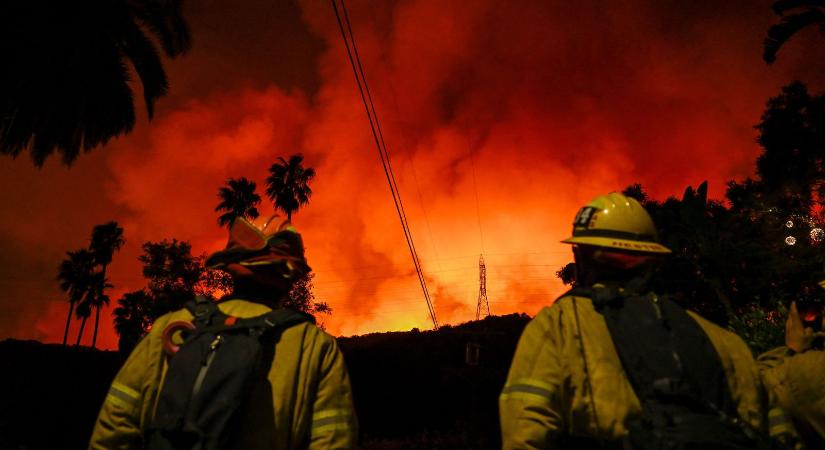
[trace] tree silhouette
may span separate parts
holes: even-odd
[[[95,312],[95,323],[92,344],[93,349],[96,345],[96,340],[98,331],[100,311],[101,307],[109,303],[109,298],[105,293],[105,289],[112,286],[106,283],[106,274],[108,265],[111,263],[114,253],[120,249],[125,243],[123,235],[123,229],[114,220],[104,224],[98,225],[93,228],[91,242],[89,248],[93,255],[95,263],[100,266],[100,276],[96,277],[94,287],[93,305]]]
[[[78,334],[76,346],[80,344],[87,320],[91,315],[93,311],[98,311],[98,318],[100,308],[110,303],[109,296],[105,294],[105,290],[113,287],[107,280],[102,272],[93,270],[88,287],[83,298],[79,303],[77,307],[77,317],[82,319],[81,327]],[[93,338],[93,348],[95,345],[96,334]],[[96,322],[95,333],[96,333],[97,324]]]
[[[69,303],[70,307],[64,332],[63,345],[66,345],[72,315],[76,305],[80,303],[86,295],[91,285],[94,266],[94,260],[93,255],[89,250],[83,249],[67,252],[67,258],[60,263],[57,278],[60,283],[60,288],[69,295]]]
[[[287,297],[281,306],[305,312],[313,315],[324,314],[331,314],[332,310],[326,302],[316,302],[313,290],[313,285],[314,273],[309,272],[297,279]]]
[[[762,116],[760,123],[756,127],[760,133],[758,141],[764,150],[757,160],[757,172],[759,176],[759,185],[755,185],[762,200],[791,214],[808,214],[816,207],[825,206],[825,131],[821,128],[825,123],[825,95],[809,95],[805,85],[797,81],[783,88],[781,94],[769,100],[766,110]]]
[[[142,274],[147,280],[146,288],[125,294],[118,301],[118,306],[114,312],[114,325],[119,337],[119,351],[129,352],[141,337],[146,333],[151,323],[159,317],[169,312],[182,308],[186,302],[193,299],[195,295],[204,295],[213,299],[218,292],[228,292],[230,281],[226,273],[204,269],[204,256],[192,256],[189,242],[174,240],[158,242],[145,242],[142,247],[144,252],[138,258],[143,264]]]
[[[288,161],[281,157],[269,169],[270,175],[266,181],[267,185],[266,192],[269,199],[274,202],[274,206],[287,214],[287,220],[291,221],[291,215],[302,206],[307,204],[312,193],[309,184],[315,176],[315,170],[311,168],[306,168],[302,166],[303,158],[302,154],[291,155]]]
[[[256,207],[261,201],[261,197],[255,192],[257,184],[243,177],[237,179],[229,178],[226,183],[226,186],[220,188],[218,195],[221,201],[214,210],[217,212],[225,211],[219,217],[218,222],[220,226],[229,226],[236,218],[240,217],[253,220],[260,216]]]
[[[114,327],[119,336],[118,350],[122,352],[126,352],[131,351],[140,339],[147,331],[151,323],[153,301],[149,293],[142,289],[137,291],[126,293],[118,301],[118,305],[114,310]]]
[[[813,25],[820,25],[825,32],[825,0],[780,0],[773,3],[773,11],[781,17],[781,22],[770,27],[764,42],[763,59],[769,64],[775,61],[778,51],[789,39],[803,29]],[[789,11],[791,14],[786,15]]]
[[[155,101],[167,93],[168,83],[159,52],[152,38],[156,39],[167,56],[176,57],[190,48],[190,35],[181,11],[182,0],[88,0],[77,2],[57,0],[5,0],[0,3],[0,49],[6,70],[0,71],[0,153],[16,156],[28,150],[36,166],[40,166],[56,150],[61,156],[64,164],[70,165],[82,150],[87,151],[104,144],[111,138],[130,132],[136,123],[131,85],[129,63],[140,80],[148,117],[152,119]]]
[[[201,279],[204,270],[202,258],[191,255],[191,246],[188,242],[172,239],[172,241],[146,242],[143,246],[144,254],[138,258],[143,264],[142,274],[148,281],[148,290],[154,302],[152,319],[166,313],[183,307],[185,302],[194,298],[196,288]]]
[[[81,325],[76,340],[75,347],[79,346],[84,332],[86,323],[92,312],[92,308],[93,302],[89,301],[89,293],[88,290],[82,301],[78,303],[76,310],[76,315],[78,319],[81,319]]]

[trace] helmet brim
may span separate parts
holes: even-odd
[[[606,248],[646,253],[661,254],[668,254],[673,252],[659,243],[646,241],[638,241],[605,237],[597,236],[572,236],[560,242],[568,244],[588,245]]]

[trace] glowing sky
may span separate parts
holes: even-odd
[[[562,243],[578,206],[595,196],[640,181],[657,199],[680,194],[686,186],[708,179],[712,196],[721,197],[725,180],[752,175],[758,149],[753,128],[767,98],[798,77],[819,91],[825,67],[820,36],[810,31],[793,40],[770,68],[761,61],[761,42],[768,25],[775,21],[769,2],[599,1],[349,1],[348,7],[412,229],[440,323],[459,323],[473,318],[478,287],[478,256],[483,250],[488,268],[488,291],[492,313],[536,312],[564,289],[553,273],[572,258]],[[323,1],[288,2],[211,0],[186,2],[195,44],[190,54],[167,63],[172,93],[159,102],[154,122],[141,121],[135,132],[81,157],[68,169],[51,159],[42,170],[35,169],[27,157],[0,159],[0,305],[0,337],[61,341],[68,305],[54,278],[64,252],[87,245],[92,226],[113,219],[124,225],[127,244],[110,267],[113,300],[144,285],[137,259],[142,242],[173,237],[191,242],[197,254],[221,249],[227,237],[216,221],[217,190],[227,178],[245,176],[262,184],[275,158],[301,152],[318,172],[310,205],[293,218],[304,237],[309,261],[316,272],[316,296],[330,304],[335,313],[323,321],[334,335],[428,327],[429,319],[330,4]],[[109,309],[103,311],[100,344],[109,348],[117,346]]]

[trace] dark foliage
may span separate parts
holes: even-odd
[[[282,306],[311,314],[318,319],[318,315],[323,314],[332,314],[332,308],[325,302],[316,302],[313,290],[313,285],[314,273],[308,272],[297,279],[287,298],[284,302]]]
[[[819,25],[821,30],[825,33],[825,12],[823,12],[825,1],[819,0],[778,0],[773,5],[773,11],[781,17],[781,22],[770,27],[764,42],[763,59],[769,64],[775,61],[777,52],[789,39],[803,29],[813,25]]]
[[[153,305],[152,297],[146,290],[140,290],[124,294],[118,301],[118,305],[113,312],[114,318],[114,326],[116,331],[119,336],[118,350],[125,353],[129,351],[135,347],[140,339],[147,331],[152,322],[151,319],[155,314],[151,309]]]
[[[96,339],[98,330],[100,309],[109,303],[110,299],[106,294],[106,290],[113,287],[106,278],[106,268],[111,263],[114,253],[124,245],[123,229],[118,226],[117,222],[112,221],[105,224],[94,226],[92,233],[91,242],[89,248],[67,253],[68,258],[59,265],[57,278],[60,282],[61,289],[68,293],[70,306],[64,336],[63,344],[66,344],[73,310],[82,321],[75,346],[80,344],[86,323],[92,312],[96,312],[92,346],[96,346]]]
[[[286,212],[288,221],[291,221],[292,214],[302,206],[307,204],[312,193],[309,184],[316,174],[314,168],[304,168],[303,163],[303,155],[297,154],[291,156],[288,161],[281,157],[269,169],[270,175],[266,181],[267,185],[266,192],[268,197],[274,204],[276,208]]]
[[[137,258],[143,263],[143,275],[147,280],[147,287],[141,290],[125,294],[118,302],[118,306],[113,313],[115,328],[119,335],[119,349],[127,353],[147,331],[150,324],[161,315],[182,308],[186,301],[193,299],[196,294],[210,295],[214,291],[228,289],[222,284],[224,277],[212,274],[203,267],[203,257],[196,257],[191,254],[191,246],[188,242],[172,239],[172,241],[146,242],[143,246],[144,253]]]
[[[107,283],[106,275],[107,267],[111,263],[114,253],[119,250],[125,243],[125,239],[123,235],[123,229],[114,220],[104,224],[98,225],[93,228],[91,241],[89,248],[93,255],[95,262],[100,268],[99,276],[95,278],[96,282],[93,286],[95,295],[90,297],[91,305],[95,311],[95,320],[92,347],[96,347],[96,339],[98,334],[100,310],[103,306],[108,305],[110,299],[105,293],[105,289],[113,286]]]
[[[63,340],[63,345],[66,345],[72,315],[76,306],[86,297],[91,287],[94,267],[94,256],[88,249],[81,249],[80,250],[67,252],[67,259],[63,260],[58,269],[57,279],[60,283],[60,288],[69,295],[69,310]]]
[[[203,271],[202,260],[191,255],[191,246],[188,242],[172,239],[172,241],[148,242],[143,245],[144,253],[137,258],[143,263],[142,273],[149,283],[147,287],[154,299],[159,304],[156,310],[158,316],[170,311],[181,308],[185,302],[193,298],[196,285],[200,279]]]
[[[261,197],[255,192],[257,184],[243,177],[237,179],[231,178],[227,180],[226,186],[220,187],[218,195],[221,201],[215,209],[216,212],[224,211],[219,217],[218,222],[220,226],[228,226],[237,218],[244,218],[253,220],[259,217],[259,212],[256,207],[261,201]]]
[[[568,263],[556,272],[555,275],[560,278],[565,285],[572,285],[575,281],[575,274],[576,268],[575,263]]]
[[[16,156],[27,150],[38,167],[56,150],[65,164],[71,164],[82,150],[87,151],[104,144],[111,138],[130,132],[136,122],[128,64],[132,66],[141,83],[147,112],[152,117],[156,100],[167,93],[168,83],[159,52],[150,36],[158,38],[166,56],[175,57],[190,48],[189,32],[181,13],[181,0],[89,0],[79,1],[47,0],[5,0],[0,3],[0,53],[4,62],[0,77],[0,153]]]

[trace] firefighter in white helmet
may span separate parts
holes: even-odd
[[[636,200],[616,192],[595,198],[576,214],[572,236],[562,242],[572,244],[577,273],[574,288],[544,309],[527,325],[519,342],[500,400],[503,449],[607,448],[701,448],[752,449],[767,448],[769,431],[788,442],[794,438],[781,410],[771,411],[771,421],[754,359],[745,343],[733,334],[680,307],[647,287],[656,266],[671,250],[659,243],[652,218]]]

